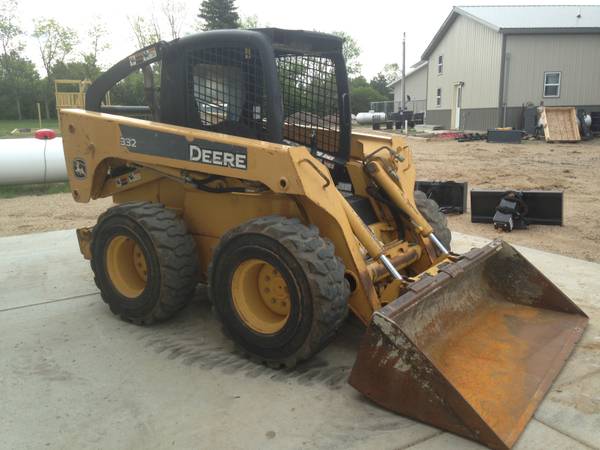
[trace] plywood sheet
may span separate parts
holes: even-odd
[[[544,107],[542,113],[541,117],[544,128],[545,140],[548,141],[571,142],[576,142],[581,140],[578,123],[576,117],[576,111],[574,107]]]

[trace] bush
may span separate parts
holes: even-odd
[[[350,95],[351,105],[351,110],[354,115],[360,112],[365,112],[369,111],[370,107],[370,102],[384,101],[387,99],[376,90],[369,86],[364,87],[359,87],[351,89]]]

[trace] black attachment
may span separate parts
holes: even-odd
[[[591,130],[593,134],[597,134],[600,133],[600,111],[595,111],[597,112],[591,112],[590,114],[592,122],[591,126]]]
[[[503,130],[489,129],[487,132],[487,142],[498,143],[520,143],[524,133],[520,130]]]
[[[555,225],[563,225],[563,191],[519,191],[520,198],[527,207],[526,217],[528,224]],[[497,211],[497,207],[509,191],[475,190],[474,188],[471,192],[471,221],[474,223],[494,223],[494,217]]]
[[[522,200],[522,193],[512,191],[508,191],[500,201],[493,218],[494,228],[509,232],[515,229],[527,229],[527,221],[526,217],[528,210],[526,203]]]
[[[428,197],[435,201],[440,207],[440,211],[445,214],[463,214],[467,209],[467,202],[468,182],[442,181],[416,181],[415,185],[415,189],[425,193]]]

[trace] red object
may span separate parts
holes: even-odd
[[[50,129],[40,129],[35,132],[35,135],[34,135],[36,139],[47,140],[53,139],[56,137],[56,133],[54,130]]]

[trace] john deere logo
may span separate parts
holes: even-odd
[[[87,170],[85,161],[82,159],[75,159],[73,162],[73,172],[76,178],[83,179],[87,176]]]

